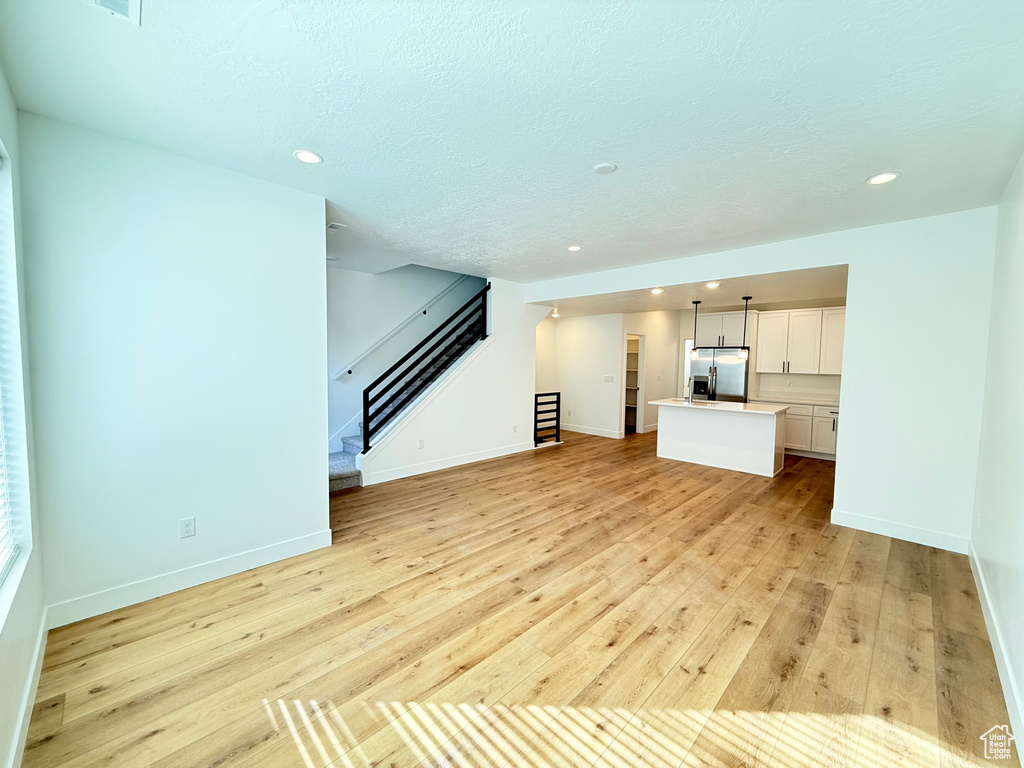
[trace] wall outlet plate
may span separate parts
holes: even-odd
[[[186,538],[195,536],[196,532],[196,522],[195,517],[191,517],[187,518],[179,519],[179,538]]]

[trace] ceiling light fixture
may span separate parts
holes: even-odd
[[[610,174],[616,171],[618,167],[614,164],[608,163],[603,163],[596,165],[593,169],[596,173],[601,174]]]
[[[658,295],[664,292],[664,288],[655,288],[650,291],[653,295]]]
[[[554,318],[558,318],[559,316],[559,312],[558,314],[557,310],[552,313],[552,317]]]
[[[323,162],[323,158],[318,154],[309,150],[298,150],[293,153],[295,158],[304,163],[309,164],[318,164]]]
[[[883,172],[875,175],[867,179],[866,182],[871,185],[880,185],[892,182],[898,178],[900,174],[898,172],[890,171],[888,172]]]
[[[707,288],[712,289],[716,288],[720,286],[720,282],[709,282],[705,284],[706,289]]]
[[[572,252],[576,252],[581,251],[582,247],[578,245],[571,245],[566,249]]]

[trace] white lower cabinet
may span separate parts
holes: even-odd
[[[814,406],[813,418],[811,450],[818,453],[835,455],[836,451],[836,441],[838,432],[839,412],[838,407]]]
[[[789,449],[811,451],[812,435],[813,406],[790,405],[786,415],[785,447]]]

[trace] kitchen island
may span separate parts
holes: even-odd
[[[784,461],[785,405],[708,401],[689,402],[679,397],[648,402],[659,407],[658,420],[657,455],[664,458],[771,477],[781,471]]]

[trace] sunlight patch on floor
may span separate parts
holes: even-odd
[[[868,768],[899,765],[909,768],[936,768],[951,757],[939,747],[935,738],[890,719],[865,715],[711,710],[660,710],[522,705],[414,702],[377,702],[365,712],[382,727],[358,739],[333,704],[265,699],[264,708],[275,730],[287,731],[305,768],[321,768],[332,765],[354,768],[425,765],[440,768],[567,768],[586,765],[604,768],[674,768],[739,764],[805,768],[829,765]],[[976,759],[967,758],[961,765],[984,765],[979,749]]]

